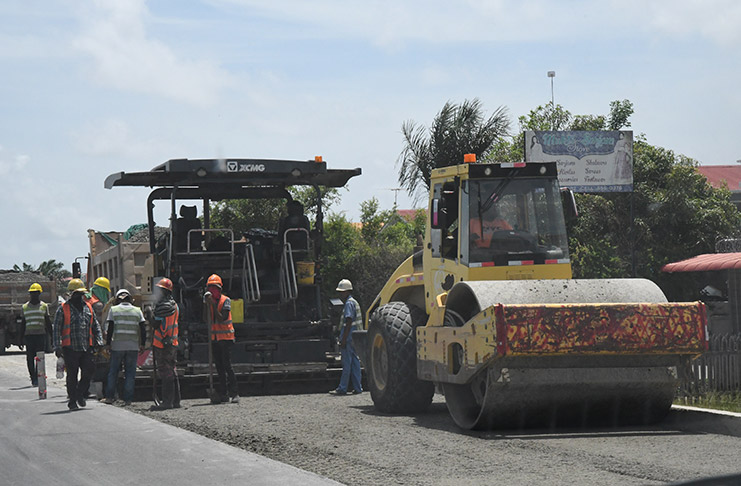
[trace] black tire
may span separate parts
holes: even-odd
[[[425,323],[427,318],[425,313],[418,307],[401,302],[392,302],[378,308],[372,315],[369,326],[367,355],[368,363],[366,364],[369,388],[376,410],[387,413],[415,413],[425,411],[431,403],[434,393],[434,383],[417,379],[416,327]]]

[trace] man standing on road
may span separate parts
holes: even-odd
[[[86,405],[86,397],[91,378],[95,370],[95,365],[92,358],[93,348],[103,344],[101,329],[92,309],[92,305],[83,300],[86,290],[81,279],[71,279],[68,285],[68,290],[71,294],[69,300],[59,307],[56,312],[53,325],[54,345],[56,357],[64,357],[67,372],[66,385],[69,399],[68,406],[69,410],[75,410]],[[82,372],[78,382],[78,371]]]
[[[352,381],[353,393],[357,394],[362,392],[360,363],[358,357],[355,352],[352,340],[352,331],[362,327],[362,315],[360,307],[358,303],[351,295],[353,289],[351,281],[347,279],[343,279],[339,283],[336,290],[344,304],[341,320],[340,343],[342,371],[339,387],[329,393],[337,395],[343,395],[347,394],[349,382]]]
[[[42,286],[38,283],[33,283],[29,289],[29,301],[22,306],[22,312],[21,333],[24,337],[24,342],[26,349],[27,365],[31,380],[31,382],[34,387],[38,386],[38,379],[35,358],[38,351],[46,351],[47,336],[52,334],[51,320],[49,314],[47,304],[40,300],[40,295],[42,291]]]
[[[214,358],[219,378],[220,387],[219,391],[222,402],[239,403],[239,398],[236,379],[231,362],[231,350],[235,341],[234,329],[232,324],[231,299],[222,293],[222,281],[219,275],[213,274],[207,279],[207,291],[204,295],[206,318],[211,324],[212,336],[211,344]]]
[[[154,329],[152,347],[157,368],[156,372],[162,381],[162,402],[158,405],[153,405],[152,410],[165,410],[173,408],[180,408],[180,389],[176,369],[176,361],[178,341],[178,328],[179,308],[172,296],[173,284],[169,278],[163,278],[156,284],[157,290],[157,301],[154,311]]]
[[[105,319],[106,306],[108,306],[110,294],[110,281],[105,277],[99,277],[94,282],[89,294],[85,296],[88,303],[89,302],[94,310],[95,316],[105,334],[107,332]]]
[[[123,399],[126,406],[130,405],[133,399],[138,352],[143,349],[144,340],[146,336],[145,322],[141,309],[131,304],[131,296],[128,290],[121,288],[116,294],[117,305],[111,307],[107,320],[107,335],[106,344],[111,348],[110,364],[105,392],[105,403],[112,404],[114,400],[119,371],[122,361],[124,366],[124,376]]]

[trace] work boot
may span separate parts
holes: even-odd
[[[159,405],[154,405],[150,407],[149,411],[163,411],[168,410],[174,408],[171,406],[169,406],[163,403]]]
[[[79,408],[79,407],[76,401],[72,400],[71,399],[68,403],[68,408],[71,410],[78,410]]]
[[[77,400],[77,404],[81,407],[86,407],[86,399],[84,396],[80,396]]]
[[[173,379],[164,379],[162,386],[162,406],[164,406],[168,409],[173,408],[174,396],[175,387]]]
[[[230,400],[231,403],[239,403],[239,396],[237,395],[235,395],[231,397]]]

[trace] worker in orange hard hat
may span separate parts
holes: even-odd
[[[219,392],[223,402],[231,401],[233,403],[239,403],[238,387],[231,362],[231,350],[235,341],[235,337],[231,312],[231,299],[222,293],[222,280],[219,275],[213,274],[207,279],[207,290],[204,295],[204,318],[211,323],[211,344],[220,384]]]
[[[162,380],[162,402],[153,406],[151,410],[163,410],[181,407],[181,397],[179,383],[176,370],[176,363],[178,340],[178,330],[179,308],[172,295],[173,283],[169,278],[161,278],[156,285],[156,302],[154,310],[154,318],[153,349],[158,375]]]
[[[38,378],[35,359],[37,352],[46,350],[47,336],[52,336],[51,320],[47,304],[39,299],[42,292],[42,286],[38,283],[33,283],[29,288],[29,301],[22,305],[21,328],[21,334],[26,348],[27,366],[32,384],[32,386],[38,386]]]

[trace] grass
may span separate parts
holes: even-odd
[[[685,397],[675,399],[674,403],[678,405],[682,405],[713,409],[741,413],[741,392],[730,392],[726,393],[714,392],[709,392],[700,397]]]

